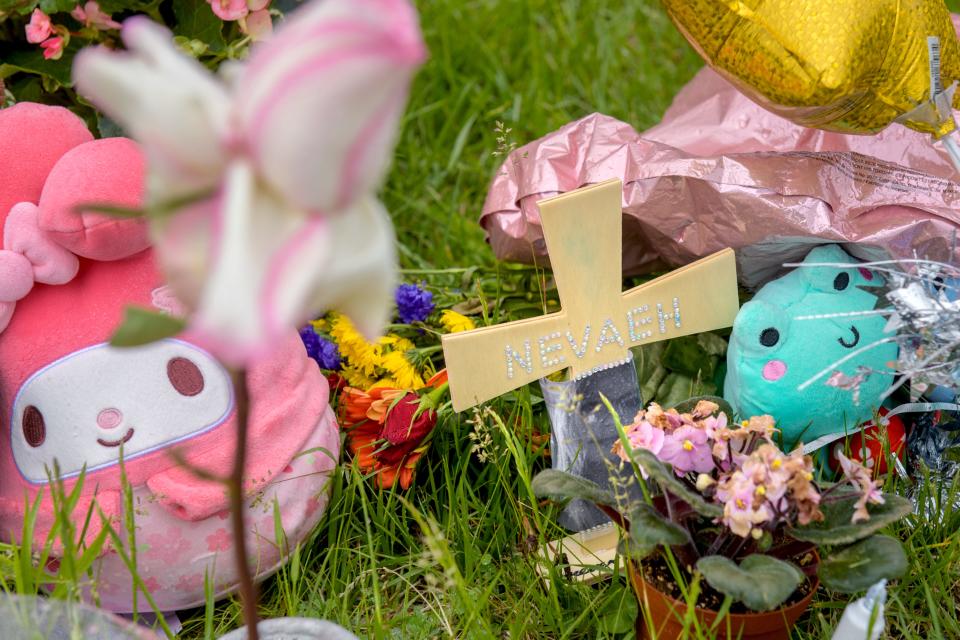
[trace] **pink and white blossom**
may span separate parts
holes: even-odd
[[[229,364],[241,364],[269,349],[292,328],[333,307],[345,312],[369,337],[377,335],[390,315],[396,266],[393,232],[388,215],[374,195],[388,169],[412,75],[426,55],[413,9],[406,0],[325,0],[308,3],[291,13],[272,40],[254,47],[248,60],[229,67],[229,80],[215,75],[177,48],[169,31],[144,17],[128,18],[121,33],[127,51],[94,48],[81,51],[73,67],[78,89],[144,146],[148,164],[147,204],[156,208],[179,198],[191,200],[170,215],[150,218],[159,261],[175,294],[192,310],[191,324]]]

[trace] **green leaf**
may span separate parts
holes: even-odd
[[[820,504],[825,517],[823,521],[804,526],[787,528],[786,533],[794,539],[811,542],[818,545],[842,545],[856,542],[872,535],[884,527],[912,513],[913,506],[909,499],[893,494],[883,494],[884,504],[878,505],[870,504],[867,508],[871,519],[853,524],[852,519],[858,494],[851,491],[844,491],[844,499]]]
[[[642,398],[644,402],[648,403],[655,400],[656,392],[668,372],[662,365],[661,358],[666,345],[663,341],[631,349]]]
[[[548,469],[540,472],[532,479],[532,487],[535,494],[539,497],[561,502],[579,498],[598,504],[616,507],[617,503],[615,496],[610,492],[589,480],[560,470]]]
[[[65,86],[72,86],[71,73],[72,61],[77,49],[71,44],[59,60],[44,60],[42,50],[38,47],[16,50],[5,56],[0,65],[0,78],[7,77],[16,71],[20,71],[48,77]]]
[[[608,634],[620,634],[628,632],[632,629],[638,613],[638,603],[633,591],[630,587],[622,584],[617,584],[606,590],[603,602],[599,606],[597,614],[600,630]]]
[[[754,611],[768,611],[779,607],[801,583],[804,578],[803,573],[791,563],[764,554],[753,554],[743,559],[739,567],[731,560],[722,556],[706,556],[697,561],[697,568],[713,588],[738,600]]]
[[[908,570],[908,562],[900,541],[887,536],[876,535],[844,549],[821,561],[818,573],[823,584],[832,590],[844,593],[853,593],[865,590],[881,579],[891,580],[901,577]]]
[[[696,336],[683,336],[668,341],[667,346],[663,353],[662,363],[668,370],[694,378],[710,379],[713,375],[718,358],[711,357],[701,345]]]
[[[97,126],[101,138],[116,137],[124,137],[125,133],[117,123],[105,115],[98,112],[97,115]]]
[[[149,13],[153,10],[160,4],[160,0],[100,0],[99,4],[102,11],[109,14],[118,13],[124,11],[131,11]]]
[[[713,395],[718,391],[710,379],[700,379],[677,373],[669,373],[665,378],[657,390],[656,395],[657,402],[665,407],[673,406],[691,397],[702,395]]]
[[[729,420],[733,420],[734,412],[731,405],[725,400],[719,396],[707,395],[702,395],[687,399],[673,407],[680,413],[691,413],[699,401],[704,400],[712,402],[718,405],[720,411],[726,414]]]
[[[712,332],[696,334],[696,338],[700,346],[707,354],[720,358],[725,356],[728,346],[727,340]]]
[[[636,561],[641,561],[653,554],[658,549],[658,545],[645,545],[635,541],[627,537],[622,537],[618,543],[617,548],[617,554],[626,558],[632,559]]]
[[[207,44],[212,51],[217,52],[222,51],[225,46],[225,42],[222,35],[223,23],[212,11],[209,4],[206,0],[173,0],[172,7],[177,24],[174,30],[175,34],[202,41]]]
[[[61,12],[70,12],[77,4],[76,0],[40,0],[39,6],[45,13],[50,14]]]
[[[651,477],[672,494],[683,500],[701,515],[712,518],[720,517],[723,513],[722,508],[718,505],[707,502],[702,496],[691,489],[677,477],[670,466],[666,465],[656,458],[654,454],[647,450],[638,448],[631,451],[634,462],[643,468]]]
[[[185,321],[162,313],[128,305],[125,309],[123,322],[110,339],[111,346],[124,347],[139,346],[173,336],[181,332],[185,327]]]
[[[672,522],[665,517],[651,505],[646,503],[637,503],[629,512],[630,529],[629,533],[631,541],[643,548],[652,546],[663,545],[671,546],[685,544],[689,540],[687,532],[684,528]]]

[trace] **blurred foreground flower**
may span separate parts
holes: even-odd
[[[230,67],[227,78],[218,78],[177,49],[168,30],[140,16],[127,20],[121,30],[127,52],[88,48],[77,56],[74,71],[77,88],[142,144],[148,159],[148,213],[160,263],[175,294],[192,310],[191,325],[230,364],[241,365],[272,346],[286,331],[330,308],[341,309],[370,337],[378,333],[390,315],[395,267],[395,249],[390,219],[374,195],[386,172],[412,75],[425,54],[413,9],[405,0],[327,0],[307,4],[291,14],[272,40],[254,49],[247,62]]]
[[[446,370],[432,377],[421,394],[407,390],[378,386],[366,391],[350,387],[344,388],[340,401],[340,420],[347,433],[347,444],[362,471],[375,474],[380,488],[391,488],[399,481],[401,488],[406,489],[411,485],[417,463],[429,445],[429,441],[437,422],[437,411],[447,391]]]

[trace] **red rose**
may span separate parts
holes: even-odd
[[[407,393],[388,411],[380,436],[389,443],[381,450],[376,451],[373,456],[377,461],[385,465],[397,465],[409,454],[420,445],[426,436],[430,434],[437,421],[437,413],[432,410],[427,410],[414,417],[419,407],[419,396],[414,393]]]
[[[339,392],[347,386],[346,380],[339,374],[335,372],[330,372],[325,374],[331,393]]]

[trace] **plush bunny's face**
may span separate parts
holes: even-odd
[[[728,351],[728,370],[724,396],[743,417],[768,413],[776,419],[788,448],[798,441],[809,443],[821,437],[852,430],[872,416],[882,393],[892,381],[888,362],[896,359],[897,345],[885,340],[886,317],[871,313],[880,300],[876,291],[882,283],[879,274],[856,266],[858,262],[834,244],[813,249],[803,262],[810,265],[843,264],[851,267],[813,266],[798,268],[761,288],[751,301],[743,305],[735,321]],[[826,384],[827,374],[839,372],[850,378],[863,375],[856,391]],[[819,375],[813,383],[806,382]]]
[[[233,410],[232,388],[228,373],[205,351],[180,340],[165,340],[135,348],[118,348],[100,344],[72,353],[44,367],[25,381],[15,397],[11,418],[12,451],[19,471],[26,480],[35,484],[46,483],[55,459],[64,478],[77,476],[85,464],[88,471],[96,471],[117,464],[122,444],[124,460],[131,460],[208,431],[224,422]]]

